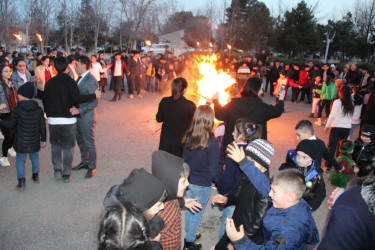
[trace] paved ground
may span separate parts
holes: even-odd
[[[0,168],[0,249],[96,249],[98,227],[102,209],[102,201],[106,193],[111,186],[121,182],[133,168],[144,168],[150,172],[152,152],[157,149],[159,141],[159,134],[153,134],[160,126],[154,120],[159,100],[161,96],[155,93],[146,93],[143,99],[124,99],[115,103],[110,103],[113,93],[106,92],[102,97],[98,111],[98,121],[96,131],[96,137],[98,148],[98,170],[95,177],[88,180],[84,179],[85,171],[74,171],[71,183],[67,184],[54,180],[50,154],[50,144],[40,151],[40,184],[35,184],[30,180],[31,172],[30,161],[27,162],[26,170],[27,178],[25,191],[21,192],[17,191],[15,187],[17,183],[15,166],[15,159],[10,159],[11,167],[5,168]],[[286,112],[282,117],[269,122],[269,140],[275,145],[275,154],[271,167],[271,173],[275,172],[285,158],[287,150],[295,147],[297,143],[294,133],[294,126],[300,119],[304,119],[310,111],[311,105],[293,104],[287,101],[286,106]],[[200,241],[203,245],[203,249],[209,249],[217,240],[220,222],[220,213],[218,209],[208,204],[200,230],[202,237]],[[322,206],[314,215],[321,233],[327,217],[327,207],[325,201]],[[316,128],[317,136],[327,141],[328,137],[323,135],[323,128]],[[74,165],[80,162],[78,147],[76,145]],[[273,103],[273,99],[266,97],[265,101]],[[327,185],[327,195],[333,189]],[[213,188],[212,196],[216,193]]]

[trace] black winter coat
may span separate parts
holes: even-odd
[[[237,228],[238,227],[243,224],[246,236],[260,246],[264,243],[264,239],[262,231],[263,229],[263,218],[267,210],[271,207],[272,203],[268,199],[258,192],[249,179],[245,176],[240,179],[239,186],[230,194],[228,196],[228,200],[227,205],[236,205],[234,212],[232,217]],[[268,176],[268,172],[263,173]]]
[[[353,150],[352,157],[352,158],[357,165],[359,167],[363,166],[363,164],[374,156],[375,152],[375,142],[373,141],[366,145],[365,146],[363,142],[360,137],[355,140],[355,146]]]
[[[43,111],[39,106],[37,102],[32,100],[28,100],[26,101],[19,101],[17,105],[14,109],[12,113],[9,121],[0,121],[0,126],[4,126],[10,128],[16,128],[16,132],[13,147],[17,153],[34,153],[39,151],[40,147],[40,142],[46,142],[46,126]]]
[[[326,192],[325,185],[323,177],[323,169],[316,167],[318,174],[310,180],[312,183],[311,187],[307,187],[302,197],[309,205],[312,210],[313,211],[317,210],[320,206],[326,196]],[[312,164],[306,167],[302,167],[298,166],[296,159],[296,150],[289,150],[288,152],[287,159],[286,163],[282,164],[278,171],[289,169],[296,169],[302,173],[306,177],[307,174],[314,165],[316,165],[315,159]]]
[[[257,124],[261,124],[263,129],[262,134],[262,139],[267,140],[267,121],[273,118],[277,118],[282,114],[284,107],[284,102],[280,101],[274,106],[268,104],[263,102],[260,98],[256,97],[244,97],[240,98],[232,98],[231,102],[222,107],[217,99],[213,101],[214,105],[215,117],[219,120],[226,122],[225,131],[223,143],[225,147],[233,141],[232,133],[237,119],[241,118],[245,118]]]
[[[156,120],[163,123],[161,130],[159,150],[163,150],[179,157],[182,157],[183,148],[182,145],[182,140],[184,135],[186,131],[189,127],[196,108],[195,104],[191,101],[182,96],[179,100],[173,100],[173,97],[167,97],[163,98],[159,104],[158,111],[156,115]]]

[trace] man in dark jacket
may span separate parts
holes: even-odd
[[[54,66],[58,73],[55,77],[51,78],[45,85],[45,100],[46,104],[45,111],[48,118],[52,158],[55,179],[63,178],[64,182],[70,182],[71,176],[70,177],[73,158],[73,150],[75,143],[76,126],[77,118],[72,116],[69,110],[74,106],[78,108],[78,104],[92,100],[100,96],[100,90],[96,91],[95,94],[81,96],[77,84],[70,76],[65,73],[69,63],[65,57],[59,57],[54,60]]]
[[[346,78],[346,83],[350,85],[351,86],[356,85],[354,86],[359,86],[359,85],[361,81],[362,74],[358,71],[357,72],[356,64],[351,64],[350,69],[346,75],[345,80]]]
[[[355,146],[353,151],[352,158],[359,168],[363,166],[373,155],[375,151],[375,143],[374,138],[375,128],[373,125],[369,124],[364,124],[363,129],[361,133],[361,136],[355,140]]]
[[[263,229],[263,218],[266,212],[272,205],[268,198],[263,196],[253,185],[251,181],[244,175],[240,180],[238,187],[232,192],[227,197],[219,194],[213,197],[212,203],[223,203],[227,206],[232,205],[236,206],[232,217],[236,227],[243,225],[247,237],[258,245],[262,245],[264,243],[264,239],[262,231]],[[273,156],[274,150],[272,144],[264,140],[257,139],[252,142],[246,147],[245,154],[249,158],[254,160],[255,166],[269,179],[269,173],[268,168]],[[223,249],[228,249],[228,246],[231,242],[225,233],[215,247],[216,250]]]
[[[140,94],[141,88],[141,63],[139,57],[139,53],[138,51],[134,51],[134,56],[130,58],[129,59],[129,69],[130,73],[129,80],[130,78],[128,89],[129,87],[129,97],[132,98],[133,96],[133,86],[134,84],[137,92],[137,98],[142,98],[142,95]]]
[[[18,184],[17,187],[22,190],[25,188],[25,162],[28,153],[32,164],[32,180],[39,183],[39,152],[40,146],[44,147],[46,140],[46,126],[42,109],[41,109],[36,101],[30,100],[34,95],[34,84],[31,82],[27,82],[18,89],[18,93],[19,101],[13,111],[9,121],[4,121],[0,120],[0,125],[10,128],[16,128],[16,132],[13,147],[17,153],[16,160],[16,164]]]
[[[279,60],[276,60],[273,67],[271,68],[270,77],[271,84],[270,85],[270,95],[273,96],[274,88],[274,87],[273,83],[276,82],[279,77],[279,74],[282,69],[283,71],[283,67],[281,65]]]

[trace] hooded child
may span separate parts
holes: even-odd
[[[108,192],[103,202],[103,204],[106,209],[118,200],[122,203],[129,202],[134,205],[138,207],[143,213],[147,220],[151,220],[158,212],[164,208],[164,201],[167,195],[166,189],[163,183],[158,179],[154,176],[147,172],[142,168],[140,169],[134,169],[124,181],[120,184],[112,186]]]
[[[235,145],[229,145],[227,149],[229,157],[239,163],[241,169],[246,175],[258,191],[272,202],[272,207],[266,213],[263,219],[263,227],[264,245],[258,245],[245,236],[243,224],[237,229],[235,225],[233,219],[227,221],[226,232],[228,236],[234,244],[236,249],[240,250],[245,249],[307,249],[306,244],[315,245],[319,243],[319,233],[312,215],[310,206],[301,198],[306,188],[304,177],[298,170],[293,169],[289,169],[277,172],[270,180],[256,167],[254,162],[248,160],[245,156],[244,150]]]
[[[284,162],[278,170],[292,169],[296,169],[304,175],[306,184],[306,188],[304,193],[302,197],[309,205],[312,211],[317,210],[323,201],[326,196],[325,184],[324,182],[322,169],[317,167],[317,141],[313,140],[302,140],[297,146],[296,150],[289,150],[287,156],[287,160],[285,164]]]
[[[182,158],[176,156],[161,150],[159,150],[152,153],[152,174],[160,180],[165,186],[168,193],[164,208],[158,215],[164,220],[165,226],[161,233],[160,243],[164,249],[181,249],[181,212],[179,208],[186,207],[191,211],[197,211],[202,207],[193,199],[186,200],[182,199],[186,188],[189,184],[188,179],[190,170],[189,167]]]
[[[17,154],[16,157],[16,166],[18,183],[17,188],[19,190],[24,190],[26,185],[25,176],[25,162],[28,154],[32,164],[32,180],[35,182],[39,182],[39,151],[41,146],[44,147],[46,140],[46,126],[43,111],[39,106],[37,102],[31,99],[33,98],[35,89],[33,82],[27,82],[18,88],[18,95],[19,101],[13,110],[12,114],[9,121],[0,120],[0,125],[9,128],[16,128],[16,131],[14,139],[14,148]]]

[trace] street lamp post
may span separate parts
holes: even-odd
[[[331,25],[327,25],[326,30],[327,28],[326,37],[326,48],[324,62],[325,64],[327,61],[328,53],[329,49],[329,45],[333,40],[335,36],[336,32],[332,26]]]
[[[228,44],[227,43],[227,47],[229,51],[229,62],[231,57],[231,52],[232,46]]]
[[[41,34],[37,33],[36,32],[36,36],[40,42],[40,46],[41,48],[40,49],[41,53],[44,53],[43,43],[43,39]]]

